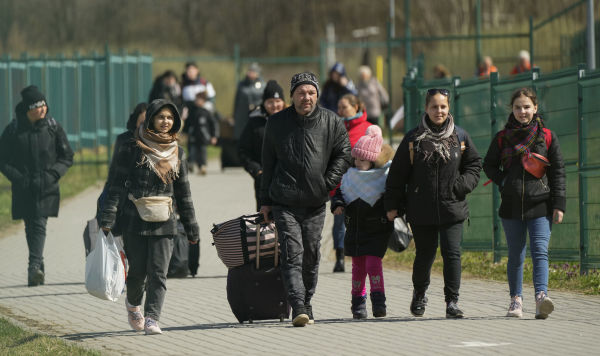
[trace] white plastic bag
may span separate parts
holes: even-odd
[[[106,236],[103,231],[99,230],[94,248],[86,258],[86,264],[85,285],[87,290],[90,294],[99,298],[114,301],[118,300],[124,289],[126,277],[126,263],[125,256],[122,250],[110,232]]]

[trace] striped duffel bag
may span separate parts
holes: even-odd
[[[251,262],[256,260],[256,251],[259,250],[259,258],[266,257],[274,257],[276,261],[279,257],[279,244],[277,240],[275,224],[273,222],[266,224],[262,222],[264,217],[259,212],[258,214],[246,215],[218,224],[214,224],[211,233],[213,237],[213,245],[216,247],[218,256],[228,268],[234,268]],[[276,244],[278,248],[275,249]]]

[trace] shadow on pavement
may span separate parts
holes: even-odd
[[[37,294],[26,295],[14,296],[8,296],[0,297],[0,300],[11,299],[27,298],[40,297],[58,296],[75,295],[86,295],[89,293],[85,292],[70,292],[66,293],[57,293]]]
[[[46,283],[42,286],[37,287],[33,287],[33,288],[37,288],[45,286],[67,286],[84,285],[84,282],[65,282],[63,283]],[[1,286],[0,289],[6,289],[19,288],[28,287],[28,285],[26,284],[23,284],[19,285]]]

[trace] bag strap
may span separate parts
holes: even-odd
[[[414,159],[414,144],[411,140],[408,144],[409,148],[409,154],[411,166],[413,165]]]
[[[278,232],[276,227],[274,224],[275,241],[274,260],[274,266],[277,267],[279,263],[279,251]]]
[[[260,228],[260,224],[256,224],[256,269],[258,270],[260,267],[260,235],[261,237]]]

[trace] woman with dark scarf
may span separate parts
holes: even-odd
[[[463,312],[458,306],[459,289],[461,278],[461,252],[460,245],[462,236],[463,222],[469,215],[466,195],[475,189],[478,183],[481,166],[481,161],[474,144],[466,132],[454,124],[454,120],[449,111],[449,92],[444,89],[431,89],[427,91],[425,112],[418,127],[407,133],[401,143],[392,162],[386,184],[385,199],[385,207],[389,221],[405,214],[412,228],[416,251],[412,277],[414,290],[410,310],[415,317],[423,316],[427,302],[426,291],[430,283],[431,268],[436,256],[439,240],[443,261],[444,290],[447,318],[463,318]]]
[[[545,320],[554,308],[553,302],[548,296],[547,286],[548,278],[548,248],[551,232],[552,223],[561,223],[566,205],[565,173],[564,164],[558,140],[555,134],[545,127],[542,117],[537,113],[537,97],[530,88],[521,88],[512,95],[511,102],[512,111],[503,130],[497,133],[488,150],[483,166],[485,173],[499,188],[502,200],[499,211],[505,233],[508,249],[507,276],[511,300],[507,316],[512,317],[523,317],[522,289],[523,265],[526,253],[526,239],[529,232],[533,271],[533,279],[535,291],[536,313],[534,317]],[[535,159],[535,154],[545,157],[549,162],[549,166],[537,172],[530,169],[524,160]]]
[[[135,130],[133,139],[124,143],[115,158],[115,173],[111,179],[108,197],[98,223],[106,233],[112,229],[117,213],[121,214],[124,245],[129,264],[126,304],[129,323],[134,330],[145,330],[146,334],[158,334],[162,333],[157,323],[159,319],[166,292],[166,276],[173,247],[173,239],[177,233],[177,218],[173,208],[175,203],[188,239],[192,245],[199,242],[199,231],[195,216],[187,175],[187,163],[182,159],[183,149],[177,145],[177,134],[181,127],[181,120],[175,105],[165,99],[156,99],[148,106],[144,123]],[[160,201],[165,208],[161,217],[149,216],[140,206],[148,198]],[[141,302],[145,289],[146,295],[143,316],[141,312]],[[118,206],[120,199],[126,199],[122,207]]]

